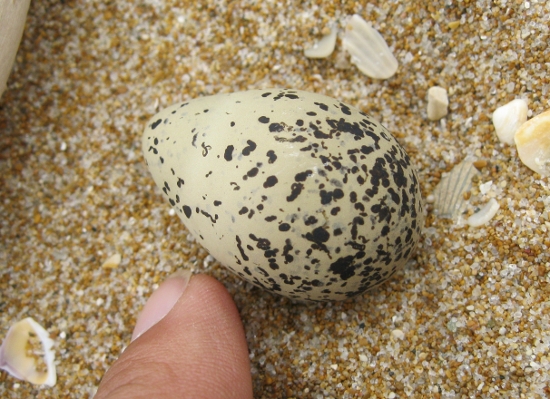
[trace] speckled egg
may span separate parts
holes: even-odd
[[[215,95],[176,104],[161,111],[149,121],[143,136],[143,149],[148,166],[156,183],[191,233],[215,258],[238,275],[255,285],[290,298],[315,301],[340,300],[355,296],[386,281],[407,261],[416,246],[423,223],[423,206],[417,177],[408,156],[392,135],[378,122],[358,109],[326,96],[297,90],[267,89]]]

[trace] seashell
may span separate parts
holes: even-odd
[[[351,62],[358,67],[361,72],[370,77],[376,79],[387,79],[394,75],[397,71],[398,63],[382,36],[371,25],[358,15],[354,14],[351,18],[346,28],[343,44],[344,48],[351,54]]]
[[[330,33],[326,35],[322,38],[310,48],[304,50],[304,55],[308,58],[325,58],[330,56],[334,50],[336,43],[337,36],[338,30],[336,24],[332,24],[330,29]]]
[[[500,207],[499,203],[492,197],[480,210],[469,217],[466,222],[473,227],[478,227],[485,224],[491,220],[496,214]]]
[[[14,377],[27,381],[34,384],[44,384],[53,387],[56,383],[56,371],[54,363],[55,352],[52,349],[54,341],[50,339],[47,331],[35,321],[29,317],[18,322],[11,326],[0,348],[0,368],[6,371]],[[35,358],[27,356],[27,347],[32,337],[35,336],[39,339],[42,347],[43,359],[47,367],[46,371],[37,370],[37,362]]]
[[[392,330],[391,334],[394,339],[402,340],[405,338],[405,334],[402,330],[398,329],[393,329],[395,330]]]
[[[28,9],[30,4],[30,0],[23,0],[19,1],[0,1],[0,47],[2,56],[0,58],[0,97],[6,87],[6,83],[10,74],[23,33]]]
[[[550,176],[550,109],[530,119],[520,126],[514,137],[520,159],[529,168],[543,176]]]
[[[102,265],[102,268],[107,269],[113,269],[117,268],[120,264],[122,259],[120,254],[116,253],[108,258]]]
[[[441,178],[440,182],[434,190],[434,208],[437,214],[443,218],[453,219],[460,215],[465,208],[466,202],[464,199],[464,195],[471,187],[472,178],[478,173],[474,165],[473,160],[467,158],[455,166],[448,174]]]
[[[447,115],[448,111],[448,106],[449,102],[448,99],[447,92],[443,87],[433,86],[428,91],[428,103],[427,110],[428,118],[433,121],[439,120]]]
[[[526,122],[528,109],[526,100],[522,99],[516,99],[496,109],[493,113],[492,120],[499,140],[503,143],[511,145],[514,143],[514,136],[521,125]]]

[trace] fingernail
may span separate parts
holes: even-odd
[[[176,303],[185,290],[192,275],[191,271],[187,269],[181,269],[169,276],[150,297],[147,301],[142,311],[138,317],[132,336],[131,341],[133,341],[140,336],[166,316]]]

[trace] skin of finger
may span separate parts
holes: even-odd
[[[133,398],[198,398],[243,399],[252,398],[252,384],[248,351],[244,330],[238,311],[231,297],[221,283],[211,277],[203,275],[196,275],[191,279],[187,288],[170,312],[164,318],[129,345],[117,361],[113,364],[104,377],[97,392],[96,399]]]

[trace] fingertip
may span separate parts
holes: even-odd
[[[204,275],[194,275],[189,281],[183,293],[164,317],[133,341],[104,377],[98,392],[98,397],[105,398],[138,397],[172,397],[176,392],[179,397],[192,398],[252,398],[252,384],[248,351],[244,330],[236,305],[224,286],[214,278]],[[111,391],[115,396],[109,396]]]
[[[189,282],[187,289],[175,306],[177,312],[185,312],[189,314],[194,314],[202,318],[209,316],[217,320],[222,319],[228,319],[232,321],[232,324],[237,325],[244,331],[238,310],[232,298],[224,285],[214,278],[210,276],[202,274],[196,274]]]
[[[131,341],[133,341],[141,335],[167,315],[179,299],[185,290],[191,277],[191,271],[183,269],[176,272],[163,282],[147,301],[136,322],[132,336]]]

